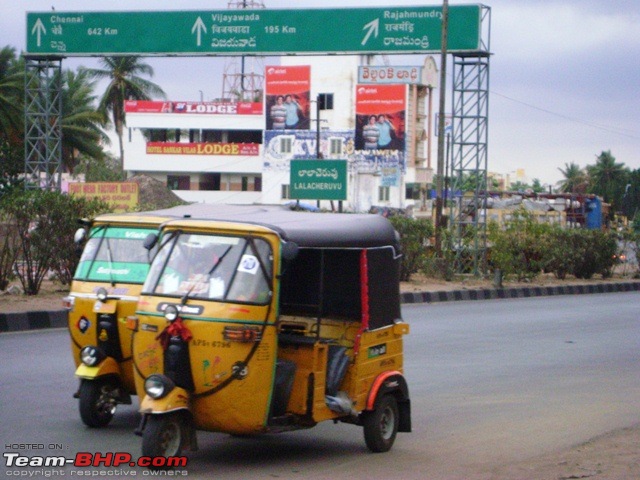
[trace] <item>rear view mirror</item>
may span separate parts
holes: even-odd
[[[153,249],[157,243],[158,239],[158,235],[154,233],[149,233],[151,234],[148,234],[144,241],[143,245],[145,249],[149,251]]]
[[[86,236],[86,229],[84,228],[80,228],[75,232],[74,237],[74,242],[75,244],[79,244],[83,242],[85,240]]]

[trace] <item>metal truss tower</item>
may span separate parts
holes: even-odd
[[[487,186],[489,79],[489,61],[490,57],[487,33],[487,43],[481,51],[463,54],[453,53],[452,118],[453,133],[451,147],[451,185],[449,189],[450,224],[451,248],[455,260],[454,267],[456,273],[487,274],[487,229],[485,201]],[[488,8],[484,13],[486,18],[491,12]],[[488,26],[489,19],[483,18]]]
[[[263,97],[264,83],[264,63],[261,57],[248,57],[242,56],[238,58],[233,57],[225,63],[223,76],[222,97],[222,101],[261,102]],[[230,0],[228,3],[228,9],[265,9],[265,4],[260,0]]]
[[[61,57],[52,57],[33,59],[26,56],[25,87],[25,171],[27,188],[36,188],[59,191],[61,186],[62,152],[62,137],[61,124],[62,118]]]

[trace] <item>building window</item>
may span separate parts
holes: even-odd
[[[330,137],[329,140],[329,147],[330,149],[329,154],[332,156],[338,156],[342,155],[343,151],[343,147],[344,139],[340,137]]]
[[[254,191],[262,191],[262,178],[261,176],[258,176],[254,177]]]
[[[200,130],[190,129],[189,132],[189,143],[196,143],[200,142],[201,135],[200,134]]]
[[[246,176],[242,176],[241,179],[241,190],[243,191],[247,191],[248,189],[248,177]]]
[[[293,142],[295,137],[290,135],[279,136],[279,140],[280,152],[282,154],[292,154],[293,152]]]
[[[190,177],[187,175],[167,175],[167,187],[171,190],[190,190]]]
[[[202,130],[201,135],[202,133],[201,140],[203,142],[208,142],[213,143],[222,142],[226,142],[226,132],[218,130]]]
[[[290,199],[290,185],[288,184],[282,184],[281,187],[281,197],[283,200],[288,199]]]
[[[318,108],[321,110],[333,110],[333,93],[320,93],[322,94],[318,94]]]
[[[386,186],[381,186],[380,185],[379,190],[378,200],[382,202],[388,202],[390,197],[390,187]]]
[[[228,132],[228,136],[227,141],[231,143],[247,143],[262,144],[262,130],[250,131],[251,130],[243,131],[237,131],[233,130]]]
[[[212,173],[200,174],[199,185],[199,190],[212,191],[219,191],[221,186],[221,174],[216,172]]]
[[[168,133],[166,129],[150,129],[149,132],[149,141],[154,142],[167,142],[168,140]]]
[[[420,198],[420,184],[416,183],[407,183],[405,189],[405,199],[419,200]]]

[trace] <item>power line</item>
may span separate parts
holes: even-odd
[[[640,140],[640,135],[631,130],[625,129],[615,129],[611,127],[588,122],[562,114],[518,100],[491,90],[490,93],[508,100],[545,113],[573,122],[619,135],[635,139]]]

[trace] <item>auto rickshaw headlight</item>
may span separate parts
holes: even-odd
[[[145,391],[149,397],[155,399],[159,399],[167,395],[175,386],[174,382],[169,378],[166,375],[155,374],[150,376],[145,380],[144,387]]]
[[[80,353],[80,359],[83,364],[90,367],[96,366],[106,358],[106,354],[99,348],[94,346],[87,346],[82,349]]]
[[[67,296],[62,299],[63,306],[66,310],[73,311],[75,303],[75,298],[77,297],[71,296]]]
[[[168,305],[165,309],[164,314],[165,318],[169,321],[172,322],[177,319],[179,312],[177,306],[173,305]]]
[[[108,297],[108,293],[106,289],[103,287],[102,287],[98,289],[97,294],[97,298],[102,302],[106,301]]]

